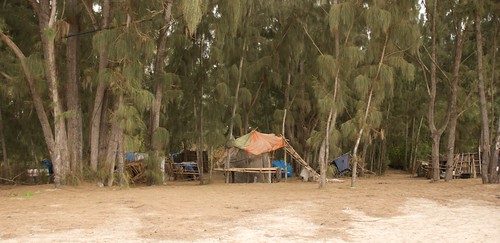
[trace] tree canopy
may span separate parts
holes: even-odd
[[[496,168],[500,144],[500,85],[498,45],[500,17],[500,4],[495,1],[444,1],[317,0],[313,1],[189,0],[118,1],[106,0],[4,1],[0,6],[0,109],[1,176],[8,177],[47,158],[53,160],[57,185],[64,185],[88,172],[113,186],[113,170],[123,166],[123,154],[127,151],[149,151],[159,156],[184,150],[209,150],[223,147],[228,139],[241,136],[254,129],[269,133],[282,134],[313,167],[326,171],[326,163],[347,152],[353,155],[354,167],[353,186],[357,172],[361,177],[366,169],[381,174],[388,166],[413,172],[419,160],[439,160],[439,154],[480,151],[486,160],[483,183],[497,182]]]

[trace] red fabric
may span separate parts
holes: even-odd
[[[254,155],[258,155],[276,150],[285,146],[285,144],[284,139],[273,134],[265,134],[258,132],[254,130],[251,133],[250,143],[248,145],[244,150],[249,153]]]

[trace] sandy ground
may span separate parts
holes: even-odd
[[[385,176],[358,179],[356,188],[351,188],[347,177],[345,183],[331,183],[321,191],[316,183],[293,180],[270,184],[224,184],[219,180],[212,184],[200,186],[195,182],[170,182],[162,186],[134,186],[125,189],[101,187],[91,184],[54,189],[53,185],[19,186],[0,186],[0,242],[500,242],[500,185],[482,185],[480,179],[465,179],[433,183],[421,178],[412,178],[408,175],[392,171]]]

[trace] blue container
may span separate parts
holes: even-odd
[[[285,171],[284,160],[274,160],[272,164],[273,167],[280,167],[282,171],[282,177],[285,177]],[[293,177],[292,168],[290,164],[291,163],[287,163],[287,177]]]

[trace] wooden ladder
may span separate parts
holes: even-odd
[[[311,167],[309,165],[295,150],[288,142],[289,141],[284,140],[285,142],[285,150],[300,164],[307,170],[312,174],[313,178],[315,181],[319,180],[320,175]]]

